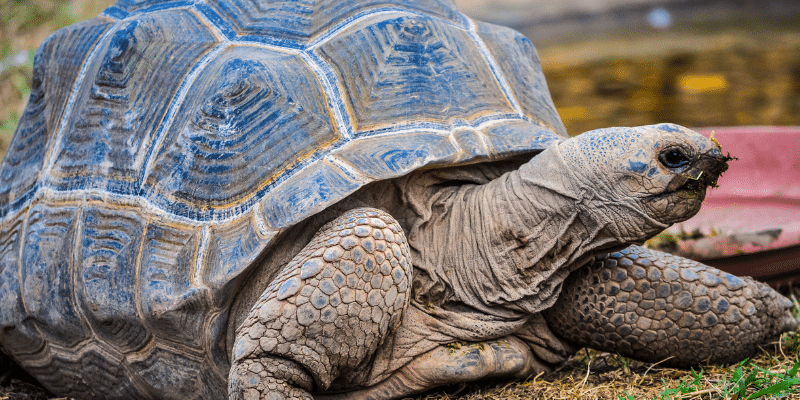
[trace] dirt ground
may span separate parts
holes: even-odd
[[[439,388],[417,396],[415,400],[528,400],[532,399],[593,400],[597,399],[610,400],[656,399],[665,400],[694,399],[743,399],[756,393],[759,387],[743,385],[741,380],[737,383],[734,379],[737,366],[722,367],[706,366],[694,371],[660,367],[656,364],[640,363],[609,354],[582,350],[569,362],[551,374],[534,376],[522,381],[487,380]],[[31,379],[17,369],[6,369],[0,375],[0,400],[67,400],[52,395],[39,386],[31,383]],[[800,362],[797,348],[783,348],[775,346],[759,352],[750,362],[742,365],[761,365],[768,371],[787,371]],[[765,396],[751,397],[765,399],[800,399],[800,394],[795,383],[782,392]]]

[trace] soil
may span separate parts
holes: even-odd
[[[11,359],[0,353],[0,400],[40,400],[59,399],[40,385],[36,380],[23,370],[15,363]]]

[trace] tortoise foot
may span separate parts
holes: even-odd
[[[234,400],[314,400],[310,393],[312,380],[306,371],[294,361],[268,356],[255,359],[246,359],[236,363],[230,372],[229,381],[229,399]]]
[[[494,377],[524,379],[534,372],[534,366],[538,364],[528,345],[516,337],[509,336],[500,339],[477,343],[453,344],[440,346],[416,358],[383,381],[373,386],[357,391],[335,395],[323,396],[316,396],[316,400],[375,399],[395,399],[415,394],[438,386]]]

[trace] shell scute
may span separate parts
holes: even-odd
[[[525,36],[515,30],[486,23],[476,22],[477,32],[486,47],[502,72],[502,75],[526,116],[535,121],[540,121],[563,137],[567,137],[566,130],[553,104],[535,47]]]
[[[511,155],[529,153],[534,149],[544,149],[553,145],[564,138],[551,130],[551,128],[540,124],[523,121],[506,121],[501,123],[491,125],[483,129],[486,139],[494,150],[493,155],[503,155],[507,157]]]
[[[87,207],[81,213],[80,252],[80,260],[76,263],[78,280],[76,287],[77,300],[82,304],[82,309],[96,334],[104,341],[123,351],[131,351],[141,348],[151,336],[137,311],[136,298],[136,266],[140,245],[144,231],[144,223],[139,216],[136,209],[119,209],[97,204]]]
[[[50,390],[70,397],[92,399],[121,398],[141,398],[141,394],[129,379],[126,379],[125,367],[119,358],[93,344],[83,348],[79,348],[72,352],[61,353],[56,351],[48,352],[47,363],[35,363],[27,367],[28,371],[35,375],[40,383]],[[93,377],[92,384],[87,383],[87,376]]]
[[[349,195],[364,184],[363,180],[353,176],[328,160],[322,159],[305,166],[269,191],[260,202],[263,218],[272,229],[280,229],[292,226],[297,222],[320,211],[330,204]]]
[[[280,176],[285,170],[342,139],[342,135],[332,126],[330,115],[317,79],[299,56],[244,46],[235,46],[221,53],[204,71],[204,79],[195,82],[165,138],[164,143],[145,182],[155,203],[162,204],[168,211],[183,206],[202,210],[210,207],[227,208],[250,201],[257,193]]]
[[[473,128],[465,128],[454,131],[451,135],[454,141],[459,145],[461,153],[465,155],[470,159],[485,159],[494,153],[484,135],[480,132]]]
[[[56,148],[56,159],[50,171],[50,185],[60,190],[87,189],[106,189],[116,193],[127,194],[138,194],[140,174],[155,134],[171,103],[163,100],[173,98],[180,86],[172,83],[185,78],[206,52],[216,44],[216,39],[197,19],[193,14],[185,10],[171,10],[158,13],[142,15],[123,21],[98,44],[98,49],[79,84],[78,98],[81,99],[67,115],[66,129]]]
[[[432,165],[453,163],[458,155],[459,150],[450,139],[448,135],[443,135],[439,133],[411,132],[403,134],[362,139],[343,148],[337,154],[367,176],[376,179],[385,179],[403,175],[419,168]]]
[[[22,299],[21,285],[19,278],[20,259],[19,254],[24,225],[24,221],[21,217],[11,223],[3,225],[0,231],[0,342],[4,343],[4,347],[15,354],[30,354],[38,352],[44,345],[44,340],[32,324],[32,320],[25,318],[26,314]]]
[[[345,100],[353,117],[352,123],[356,131],[363,134],[388,126],[423,121],[448,126],[450,119],[457,117],[471,121],[488,114],[514,113],[495,77],[468,32],[462,28],[444,23],[428,16],[404,15],[393,13],[373,17],[349,28],[320,46],[318,50],[321,57],[329,61],[345,90]]]
[[[49,37],[38,49],[34,59],[33,78],[30,97],[6,154],[0,172],[0,216],[29,199],[39,184],[48,159],[48,150],[53,146],[62,116],[74,84],[78,79],[82,65],[101,35],[111,26],[111,22],[100,18],[96,18],[85,22],[61,29]]]
[[[142,357],[130,357],[130,366],[138,372],[141,380],[151,387],[152,392],[159,393],[159,398],[180,400],[187,399],[224,399],[228,397],[226,381],[212,371],[214,370],[203,357],[179,348],[174,348],[158,343],[150,352],[144,353]]]
[[[386,2],[381,0],[353,0],[349,1],[327,0],[319,0],[300,3],[291,1],[274,1],[232,0],[217,3],[212,6],[229,23],[238,35],[246,37],[265,37],[293,42],[301,45],[330,33],[336,26],[380,9],[409,10],[423,13],[454,22],[464,22],[464,17],[446,0],[414,0],[401,2],[387,6]]]
[[[258,223],[252,219],[261,217],[251,213],[243,217],[225,224],[217,224],[209,230],[209,240],[207,255],[205,256],[204,281],[212,291],[214,303],[221,308],[228,303],[235,295],[236,285],[229,285],[233,283],[238,283],[245,272],[249,270],[262,252],[264,243],[268,243],[278,231],[263,232],[257,229]]]
[[[48,342],[70,348],[89,338],[91,330],[81,316],[73,301],[74,291],[72,276],[74,269],[74,244],[78,234],[79,208],[76,204],[64,204],[41,202],[31,209],[22,255],[21,275],[23,299],[28,317],[34,319],[36,325]]]
[[[203,327],[204,321],[211,308],[208,290],[197,286],[194,281],[197,260],[201,242],[201,229],[175,224],[167,224],[153,220],[148,223],[143,240],[139,281],[139,300],[144,319],[153,334],[160,338],[179,342],[195,348],[202,348],[204,334]]]

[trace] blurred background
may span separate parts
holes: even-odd
[[[104,0],[79,0],[69,1],[47,0],[0,0],[0,157],[4,155],[30,92],[33,58],[36,49],[49,34],[62,27],[94,17],[115,1]]]
[[[692,127],[743,125],[800,125],[800,2],[793,0],[659,0],[552,1],[542,0],[458,0],[460,8],[478,19],[513,27],[528,36],[538,47],[552,95],[570,134],[613,125],[629,126],[668,121]]]
[[[800,125],[800,1],[788,0],[456,0],[457,7],[474,18],[515,28],[529,37],[538,48],[551,93],[570,134],[613,125],[629,126],[668,121],[692,127],[744,125]],[[0,152],[4,152],[23,109],[30,88],[32,59],[35,49],[48,34],[61,27],[92,17],[114,2],[109,0],[0,0]]]

